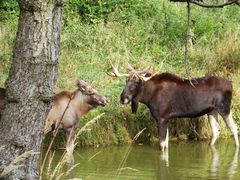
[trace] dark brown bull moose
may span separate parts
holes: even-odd
[[[103,106],[107,105],[107,101],[106,97],[101,95],[94,89],[81,80],[79,80],[78,83],[78,89],[72,92],[67,91],[59,92],[61,93],[55,95],[53,99],[53,105],[51,109],[47,118],[44,132],[46,133],[53,129],[55,131],[58,126],[63,129],[65,133],[67,143],[67,147],[69,146],[72,141],[74,130],[79,124],[79,118],[90,111],[98,106]],[[64,115],[63,117],[63,114],[66,108],[67,109]],[[69,105],[68,109],[67,107],[69,103]],[[69,101],[70,99],[71,97],[71,101]]]
[[[207,76],[190,80],[180,78],[174,74],[166,73],[156,74],[146,78],[146,74],[150,75],[149,68],[142,71],[135,71],[129,64],[130,73],[124,74],[119,73],[118,69],[118,65],[114,67],[111,63],[113,68],[113,72],[107,74],[114,77],[127,77],[126,85],[121,94],[120,101],[123,104],[127,104],[131,103],[132,112],[136,114],[139,102],[144,104],[149,108],[152,115],[156,121],[158,131],[160,148],[163,152],[165,148],[168,148],[168,140],[169,132],[168,127],[169,119],[179,117],[198,117],[207,114],[212,130],[212,135],[211,144],[213,146],[218,136],[219,136],[220,130],[217,118],[217,112],[221,115],[234,136],[236,146],[239,146],[238,133],[238,129],[233,120],[231,111],[232,87],[231,82],[220,77],[214,76]]]

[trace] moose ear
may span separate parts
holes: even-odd
[[[80,91],[86,91],[87,89],[87,83],[85,81],[81,80],[77,80],[77,87],[78,87]]]
[[[131,109],[133,114],[134,112],[134,115],[137,111],[138,107],[138,103],[139,103],[137,99],[138,98],[133,98],[131,102]]]

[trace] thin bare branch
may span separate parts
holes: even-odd
[[[239,1],[238,3],[239,0],[232,0],[222,4],[209,4],[203,1],[195,0],[190,0],[190,3],[192,3],[199,6],[206,8],[222,8],[229,5],[235,4],[239,5]],[[176,2],[186,2],[189,0],[171,0],[169,1]]]

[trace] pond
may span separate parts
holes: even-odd
[[[77,178],[84,180],[106,180],[110,179],[129,180],[133,179],[140,180],[149,180],[154,179],[158,180],[193,179],[206,179],[210,180],[221,179],[225,180],[228,179],[240,179],[240,173],[238,148],[236,148],[233,139],[221,139],[216,142],[215,148],[211,148],[207,142],[186,141],[182,142],[170,142],[168,151],[164,153],[160,152],[157,145],[152,146],[148,145],[118,146],[112,146],[101,148],[91,148],[75,149],[74,156],[75,164],[80,163],[72,171],[71,176]],[[54,162],[56,164],[62,155],[63,151],[60,150],[55,153]]]

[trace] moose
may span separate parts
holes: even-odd
[[[87,113],[98,106],[107,106],[107,98],[101,95],[84,81],[82,80],[78,80],[77,85],[78,89],[72,92],[68,91],[63,91],[57,94],[53,98],[53,104],[47,117],[44,132],[45,134],[52,130],[55,131],[58,127],[63,129],[68,147],[72,141],[74,129],[79,126],[80,117]]]
[[[156,121],[159,139],[159,145],[161,150],[164,151],[168,146],[169,132],[168,127],[169,119],[173,118],[190,117],[198,117],[207,114],[212,132],[212,136],[210,144],[212,147],[220,134],[220,127],[217,119],[217,115],[220,114],[231,131],[235,139],[235,143],[237,147],[239,146],[238,133],[238,129],[233,120],[231,109],[232,90],[232,86],[231,82],[223,78],[216,76],[207,76],[199,78],[189,79],[183,79],[171,73],[157,73],[153,74],[149,73],[150,67],[140,71],[136,70],[129,64],[128,65],[129,73],[120,73],[118,69],[118,63],[115,67],[110,61],[113,71],[107,74],[113,77],[127,77],[126,84],[120,96],[120,102],[123,104],[127,104],[131,103],[131,109],[133,113],[137,112],[139,102],[145,104],[149,109],[153,117]]]

